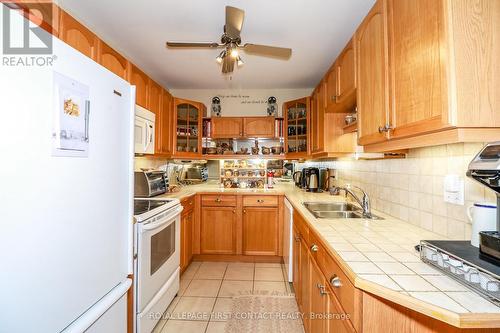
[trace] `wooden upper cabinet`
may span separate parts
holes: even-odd
[[[203,103],[176,98],[174,98],[174,123],[172,127],[175,132],[173,136],[174,138],[173,148],[174,154],[180,157],[191,157],[195,158],[201,156],[202,119],[206,116],[206,109]]]
[[[57,37],[59,36],[59,30],[60,12],[62,12],[59,7],[52,1],[15,1],[13,2],[22,9],[21,13],[24,17],[40,27],[54,36]]]
[[[133,64],[129,62],[128,80],[131,85],[136,85],[136,104],[141,106],[148,109],[148,99],[149,87],[148,89],[149,81],[149,77],[137,67]]]
[[[151,79],[150,78],[148,83],[149,89],[147,109],[152,112],[156,115],[155,121],[157,124],[161,124],[162,113],[163,109],[162,99],[163,91],[162,87]],[[162,131],[162,126],[155,126],[155,154],[160,153],[160,151],[162,136],[161,129]]]
[[[238,138],[243,136],[243,118],[239,117],[212,117],[211,120],[212,131],[211,136],[213,138]]]
[[[98,44],[99,40],[97,36],[83,25],[76,20],[70,15],[61,10],[60,21],[59,38],[66,43],[88,57],[96,61],[97,59]]]
[[[355,66],[355,55],[354,44],[351,39],[337,59],[336,63],[337,85],[337,90],[336,105],[334,111],[337,112],[347,112],[352,111],[356,104],[356,89]]]
[[[306,158],[310,152],[310,97],[307,97],[299,99],[285,102],[283,105],[283,112],[285,119],[285,152],[288,158]]]
[[[246,137],[272,138],[275,137],[275,117],[244,117],[243,120],[243,135]]]
[[[389,119],[389,87],[388,85],[389,77],[387,58],[387,35],[386,0],[378,0],[365,18],[356,32],[355,37],[355,47],[357,54],[357,81],[358,133],[358,140],[361,145],[373,143],[382,142],[388,139],[387,132],[383,132],[384,126],[390,126]]]
[[[326,90],[325,99],[324,103],[326,110],[332,110],[335,106],[337,98],[338,93],[338,89],[337,85],[338,81],[337,69],[335,64],[326,75]]]
[[[313,93],[310,99],[310,124],[311,132],[310,130],[311,153],[313,154],[319,150],[318,137],[319,132],[318,127],[319,129],[318,116],[318,97],[319,91],[318,93],[319,88],[317,87]]]
[[[448,114],[448,104],[446,78],[446,42],[443,1],[429,0],[388,0],[389,57],[391,65],[391,82],[390,86],[392,119],[391,124],[394,129],[390,131],[391,137],[400,137],[438,130],[449,125]]]
[[[127,77],[127,71],[128,63],[127,59],[120,54],[104,42],[100,41],[99,46],[99,50],[97,58],[97,62],[121,78],[126,79]]]
[[[160,120],[159,124],[161,137],[160,144],[159,153],[165,155],[171,155],[173,152],[173,132],[174,128],[173,121],[173,98],[171,94],[166,90],[162,90],[162,105]]]

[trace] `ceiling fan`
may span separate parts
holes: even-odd
[[[293,49],[246,43],[242,45],[240,35],[244,17],[244,11],[234,7],[226,6],[226,21],[224,27],[224,32],[222,35],[220,43],[212,42],[182,42],[168,41],[165,45],[169,48],[224,48],[216,59],[219,64],[222,64],[222,73],[229,73],[233,72],[235,65],[242,66],[243,62],[239,50],[243,50],[247,53],[262,56],[286,59],[290,58]]]

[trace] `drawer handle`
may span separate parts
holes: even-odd
[[[323,296],[328,294],[328,291],[327,291],[325,286],[320,284],[317,284],[317,287],[319,290],[320,295]]]
[[[334,287],[336,288],[340,288],[342,285],[342,283],[339,277],[335,274],[334,274],[330,280],[330,284]]]
[[[223,201],[219,198],[216,198],[215,201],[216,202],[220,202]]]
[[[264,200],[262,199],[257,199],[257,202],[260,203],[264,203]]]
[[[312,252],[318,252],[319,248],[318,245],[314,244],[313,244],[310,249],[311,249]]]

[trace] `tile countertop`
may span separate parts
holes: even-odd
[[[421,261],[418,252],[413,248],[422,240],[447,239],[442,236],[374,210],[374,213],[384,218],[384,220],[348,219],[317,219],[301,204],[305,201],[344,201],[344,196],[331,196],[327,193],[310,193],[300,190],[290,183],[280,183],[273,189],[222,189],[216,184],[210,183],[187,186],[177,193],[164,195],[163,197],[176,197],[181,199],[199,192],[265,194],[283,194],[322,239],[324,243],[330,245],[329,251],[339,262],[356,287],[416,311],[458,327],[500,327],[500,308],[494,305],[466,287]]]

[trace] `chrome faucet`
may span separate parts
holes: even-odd
[[[344,187],[335,186],[330,189],[330,195],[338,195],[342,189],[345,193],[346,198],[349,193],[361,207],[363,211],[363,216],[367,218],[372,218],[370,200],[368,195],[362,188],[348,184]],[[359,197],[352,189],[358,189],[363,195],[361,199]]]

